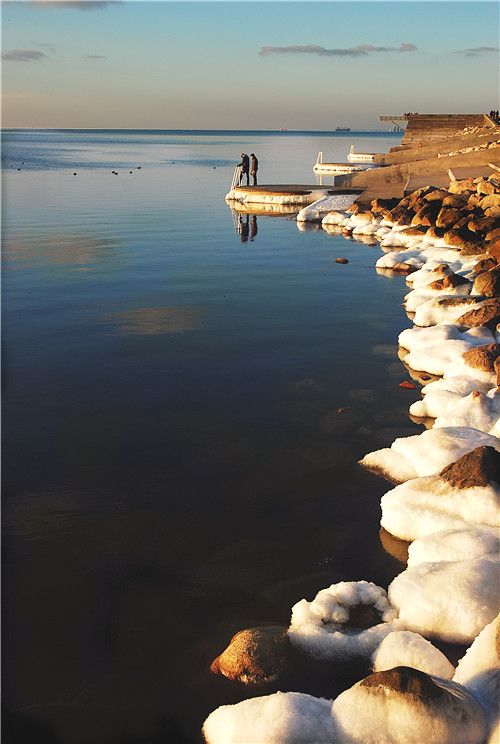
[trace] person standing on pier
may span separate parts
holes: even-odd
[[[247,154],[243,153],[241,155],[242,161],[237,165],[241,168],[240,173],[239,184],[241,187],[244,175],[246,175],[247,187],[249,184],[249,158]]]
[[[250,157],[251,159],[251,174],[253,178],[253,185],[256,186],[257,184],[257,176],[258,164],[258,160],[255,154],[251,153]]]

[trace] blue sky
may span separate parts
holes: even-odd
[[[42,2],[2,1],[2,127],[72,127],[280,129],[329,130],[339,126],[363,129],[381,129],[379,115],[412,111],[422,113],[477,113],[499,107],[499,4],[494,0],[400,1],[324,0],[317,2],[255,0],[181,1]]]

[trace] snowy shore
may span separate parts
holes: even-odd
[[[492,176],[451,182],[449,189],[421,188],[403,199],[372,201],[370,210],[353,205],[346,211],[335,209],[324,215],[324,204],[305,206],[297,221],[319,221],[324,229],[358,241],[378,242],[383,252],[376,264],[378,272],[405,274],[408,288],[404,306],[414,325],[399,334],[400,357],[415,381],[422,386],[422,399],[411,406],[409,414],[427,427],[420,435],[395,440],[390,447],[366,454],[360,464],[382,476],[392,485],[381,499],[381,526],[396,538],[410,542],[407,566],[386,589],[365,581],[342,582],[321,590],[311,602],[301,599],[291,609],[291,623],[283,634],[277,628],[248,631],[244,643],[237,637],[220,657],[212,670],[246,683],[278,678],[287,652],[287,643],[309,657],[334,663],[363,657],[369,661],[374,672],[331,701],[298,692],[276,693],[217,708],[206,720],[202,731],[208,744],[272,744],[352,743],[367,744],[497,744],[500,740],[500,393],[500,172]],[[469,647],[456,668],[433,643],[443,641]]]

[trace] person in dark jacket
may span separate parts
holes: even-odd
[[[249,184],[249,158],[247,154],[243,153],[241,155],[242,161],[238,164],[241,170],[240,171],[239,184],[241,187],[244,175],[246,175],[247,187]]]
[[[257,184],[257,176],[258,164],[258,160],[255,154],[251,153],[250,157],[251,159],[251,174],[253,178],[253,185],[256,186]]]

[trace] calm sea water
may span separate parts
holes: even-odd
[[[320,149],[327,160],[344,160],[352,143],[358,151],[385,152],[401,140],[391,133],[199,132],[4,130],[2,137],[3,219],[3,395],[4,741],[74,744],[200,742],[202,721],[216,706],[287,688],[332,697],[360,675],[355,667],[310,668],[300,663],[279,683],[249,690],[211,674],[208,667],[238,629],[270,623],[288,624],[292,604],[335,581],[367,579],[386,586],[402,566],[379,537],[379,500],[388,484],[357,466],[360,456],[420,429],[408,419],[408,407],[419,393],[398,388],[407,373],[397,357],[397,334],[410,324],[400,304],[407,289],[403,278],[379,276],[373,267],[381,249],[311,228],[302,232],[289,215],[250,216],[247,241],[238,229],[238,220],[224,199],[241,152],[255,152],[260,159],[260,183],[316,183],[312,168]],[[347,266],[334,263],[339,255],[349,259]]]

